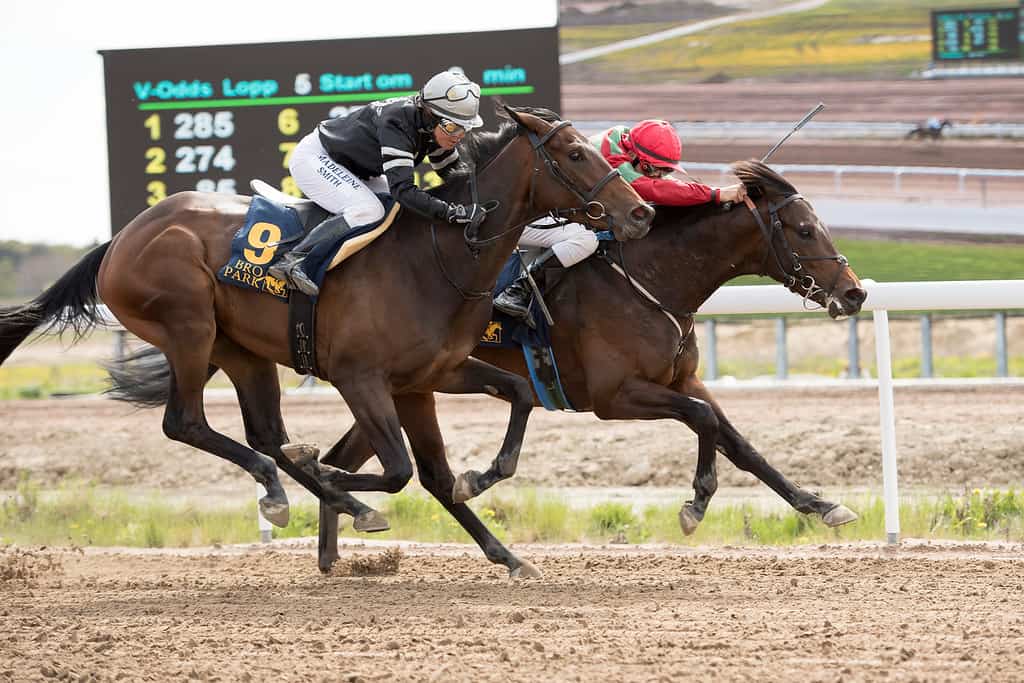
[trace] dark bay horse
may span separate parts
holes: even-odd
[[[108,243],[96,248],[44,293],[24,306],[0,311],[0,363],[39,325],[87,327],[96,321],[95,305],[100,297],[125,328],[156,348],[119,368],[113,379],[120,397],[141,404],[166,406],[163,428],[167,436],[226,459],[246,469],[268,492],[259,504],[265,516],[277,525],[286,525],[289,505],[277,473],[278,465],[334,509],[350,509],[348,490],[400,491],[413,474],[401,427],[405,428],[422,481],[479,544],[491,562],[504,564],[513,575],[532,575],[536,570],[503,547],[466,505],[452,500],[453,483],[435,413],[433,392],[488,392],[513,405],[501,457],[517,457],[533,400],[528,381],[469,356],[490,319],[490,293],[525,224],[553,210],[566,209],[594,227],[611,227],[619,240],[642,237],[649,229],[653,212],[580,133],[549,111],[510,107],[500,130],[475,136],[468,154],[479,171],[436,188],[441,199],[466,203],[473,198],[498,203],[476,234],[406,213],[374,243],[328,274],[320,294],[315,337],[321,374],[339,390],[384,466],[383,475],[354,474],[307,461],[292,462],[280,448],[289,441],[282,419],[276,364],[290,365],[286,304],[275,298],[219,282],[214,273],[229,257],[232,238],[245,219],[249,197],[194,193],[175,194],[140,214]],[[218,368],[236,385],[249,448],[211,429],[204,415],[203,387]]]
[[[732,425],[697,375],[698,353],[691,314],[726,281],[743,274],[764,274],[785,284],[791,291],[827,308],[833,318],[857,313],[866,297],[858,279],[835,248],[827,229],[808,203],[789,182],[759,161],[734,163],[733,170],[757,202],[727,210],[710,204],[699,207],[659,207],[648,237],[607,251],[611,261],[593,257],[567,270],[546,298],[556,323],[550,330],[564,390],[576,410],[591,411],[601,419],[679,419],[699,436],[694,500],[685,504],[678,515],[683,532],[689,535],[697,528],[717,487],[716,448],[743,471],[751,472],[800,512],[820,514],[827,525],[836,526],[857,519],[851,510],[795,486],[763,458]],[[457,479],[455,499],[466,500],[515,473],[516,459],[498,457],[486,472],[467,471]],[[353,471],[374,454],[356,425],[345,438],[348,448],[328,462]],[[521,350],[478,347],[472,355],[525,377],[528,373]],[[336,556],[337,520],[335,515],[321,515],[321,568]],[[633,278],[634,286],[625,279],[623,271]]]

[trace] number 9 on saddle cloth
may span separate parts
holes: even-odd
[[[305,200],[284,205],[255,194],[244,223],[233,238],[230,259],[216,272],[219,280],[239,287],[256,289],[287,300],[289,292],[284,281],[276,279],[267,273],[268,269],[301,241],[305,234],[329,215],[326,211],[311,201]],[[385,208],[385,216],[377,222],[352,228],[336,240],[317,244],[306,258],[306,269],[312,280],[319,286],[329,270],[364,247],[385,231],[394,221],[401,208],[391,196],[378,195]]]

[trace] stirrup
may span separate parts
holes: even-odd
[[[319,288],[305,272],[301,266],[306,254],[299,255],[297,259],[293,256],[294,251],[284,256],[280,262],[268,269],[268,275],[285,281],[289,288],[297,290],[310,297],[315,297],[319,295]]]
[[[513,317],[525,320],[529,315],[530,311],[529,302],[523,302],[517,299],[507,300],[502,300],[501,295],[493,301],[494,308]]]

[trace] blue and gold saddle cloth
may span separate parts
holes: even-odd
[[[480,347],[522,348],[534,390],[545,409],[568,411],[574,410],[563,390],[550,338],[550,329],[537,301],[533,300],[530,309],[531,317],[536,323],[536,328],[531,327],[524,321],[508,315],[496,309],[492,310],[492,317],[480,341]],[[500,273],[494,292],[495,296],[503,290],[522,273],[521,259],[514,253]]]
[[[288,299],[288,291],[284,282],[268,275],[266,270],[301,241],[307,228],[315,227],[318,221],[314,220],[312,225],[305,226],[298,212],[292,207],[278,204],[256,194],[252,199],[244,224],[236,233],[232,241],[230,258],[217,272],[218,279],[227,283],[268,293],[283,299]],[[385,207],[385,217],[378,222],[351,228],[336,242],[317,244],[306,258],[304,265],[306,271],[319,287],[329,270],[363,248],[390,227],[401,208],[390,195],[378,195]]]

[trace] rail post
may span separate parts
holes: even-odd
[[[1008,369],[1008,355],[1006,329],[1006,312],[996,312],[995,317],[996,345],[997,376],[1006,378],[1009,374]]]
[[[877,375],[880,409],[880,424],[882,440],[882,463],[886,534],[888,544],[894,545],[899,543],[900,528],[899,519],[899,500],[898,491],[893,388],[888,313],[887,309],[874,309],[873,314],[876,343]]]
[[[261,484],[256,483],[258,525],[260,540],[261,543],[269,543],[272,539],[272,523],[263,516],[259,506],[259,499],[267,493]]]
[[[776,333],[776,378],[782,380],[787,379],[788,375],[787,328],[787,323],[785,317],[778,317],[776,321],[775,329]]]
[[[932,336],[932,320],[930,314],[925,314],[920,317],[921,349],[921,377],[930,379],[933,375],[933,359]]]
[[[848,320],[848,379],[858,379],[861,374],[859,352],[858,316],[851,316]]]
[[[705,380],[712,380],[718,379],[717,346],[716,321],[712,318],[704,321],[705,335],[705,345],[706,353],[701,355],[705,360]]]

